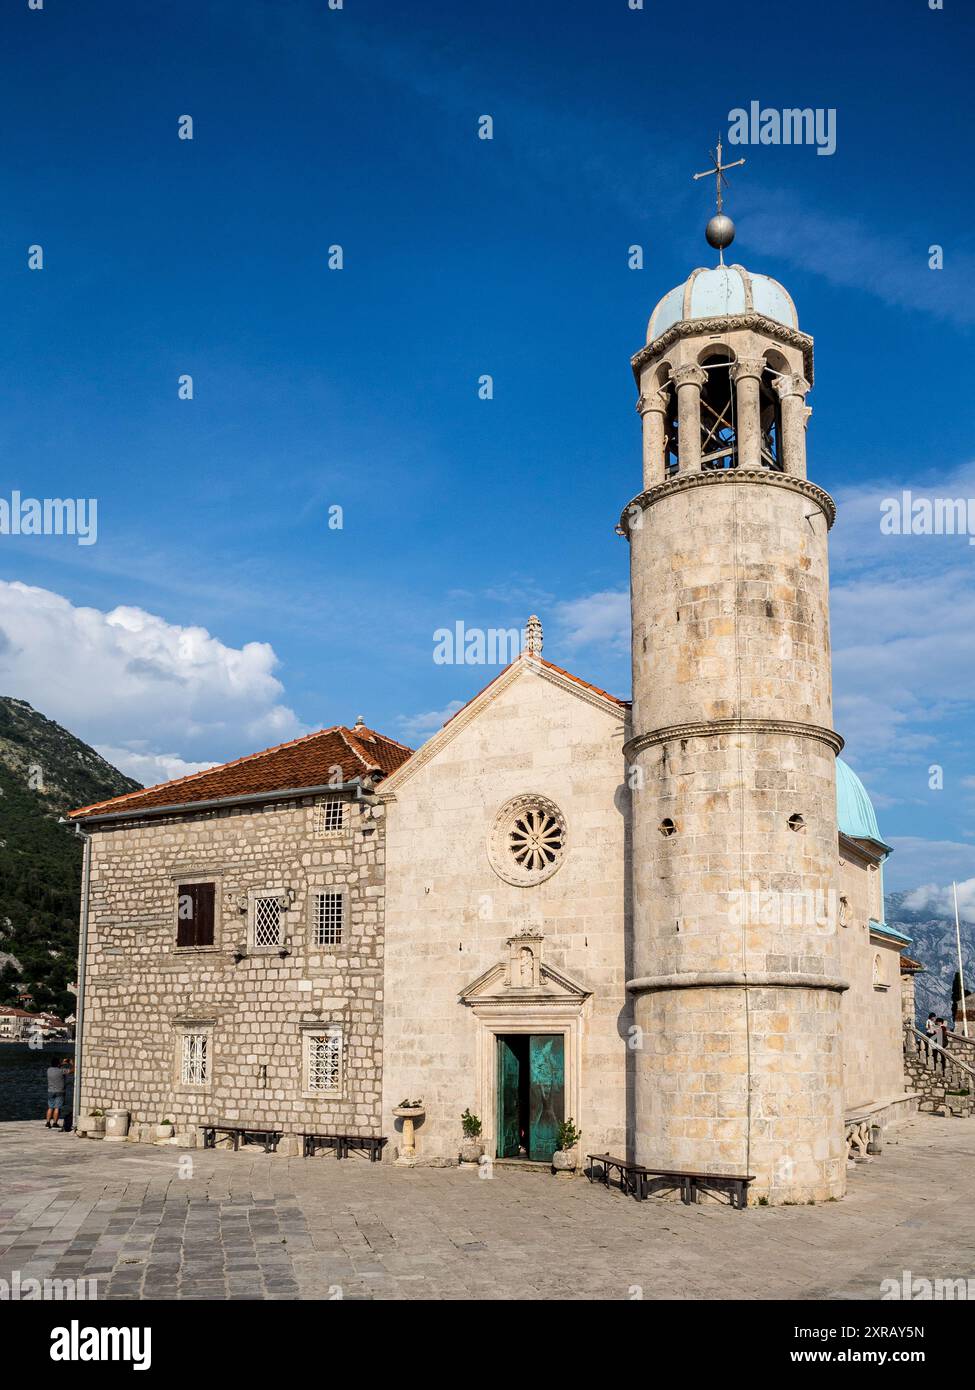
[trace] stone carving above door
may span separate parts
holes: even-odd
[[[539,932],[528,928],[507,939],[505,955],[461,992],[459,1001],[477,1010],[478,1006],[516,1008],[527,1004],[535,1008],[546,1005],[579,1007],[590,995],[591,991],[553,967],[546,965],[543,959],[544,936]]]

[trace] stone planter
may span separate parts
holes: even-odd
[[[174,1134],[174,1125],[165,1123],[159,1123],[154,1126],[154,1134],[155,1142],[167,1142],[173,1138]]]
[[[122,1110],[110,1110],[106,1112],[104,1126],[104,1136],[106,1141],[124,1141],[127,1137],[130,1118],[130,1112]]]
[[[575,1149],[570,1150],[558,1150],[553,1154],[552,1167],[558,1177],[569,1177],[573,1176],[577,1166],[577,1155]]]
[[[414,1129],[415,1122],[425,1115],[425,1107],[395,1107],[392,1114],[403,1120],[403,1141],[396,1162],[400,1166],[416,1166],[416,1151]]]
[[[105,1132],[105,1115],[88,1115],[85,1119],[83,1128],[83,1132],[87,1137],[95,1139],[100,1139],[104,1138]]]
[[[484,1145],[479,1137],[469,1137],[462,1140],[460,1151],[460,1167],[475,1168],[479,1166],[480,1159],[484,1151]]]

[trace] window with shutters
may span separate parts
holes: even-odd
[[[340,891],[323,891],[312,894],[312,935],[313,945],[317,947],[327,947],[339,945],[343,942],[345,919],[345,894]]]
[[[280,946],[282,941],[282,904],[279,896],[256,896],[253,901],[253,944],[255,948],[271,948]]]
[[[307,1031],[304,1035],[304,1046],[305,1092],[315,1095],[340,1094],[342,1082],[342,1033],[340,1028],[330,1027]]]
[[[215,943],[216,892],[214,882],[200,882],[181,883],[177,887],[177,948],[212,947]]]
[[[210,1066],[209,1034],[205,1032],[193,1032],[187,1031],[180,1035],[180,1082],[185,1085],[204,1086],[209,1082]]]
[[[319,834],[338,834],[345,828],[346,820],[346,802],[340,798],[329,798],[319,802],[317,827]]]

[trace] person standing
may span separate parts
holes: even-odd
[[[947,1047],[948,1030],[944,1017],[938,1017],[935,1021],[935,1028],[933,1040],[942,1050],[935,1053],[935,1060],[936,1066],[940,1061],[940,1069],[944,1072],[946,1068],[945,1054]]]
[[[47,1067],[47,1105],[46,1128],[58,1128],[58,1122],[60,1113],[64,1108],[68,1072],[66,1060],[62,1059],[61,1063]]]

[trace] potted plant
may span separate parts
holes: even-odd
[[[576,1146],[581,1138],[581,1132],[576,1127],[573,1119],[570,1117],[558,1126],[558,1149],[553,1155],[552,1166],[557,1175],[571,1176],[577,1166],[577,1155],[575,1151]]]
[[[156,1141],[168,1141],[173,1137],[175,1128],[175,1122],[169,1118],[165,1118],[155,1125],[155,1137]]]
[[[482,1121],[467,1108],[461,1116],[462,1128],[464,1137],[461,1145],[460,1156],[461,1166],[477,1167],[483,1152],[483,1144],[480,1138],[482,1131]]]
[[[103,1138],[105,1131],[105,1118],[104,1111],[100,1109],[94,1109],[89,1112],[86,1133],[89,1137]]]

